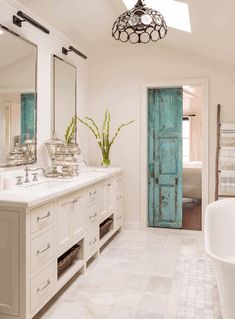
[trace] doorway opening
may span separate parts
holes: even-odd
[[[183,163],[183,203],[182,207],[183,213],[183,217],[182,228],[190,230],[201,230],[202,218],[202,170],[203,152],[202,143],[203,139],[202,128],[202,100],[203,90],[202,86],[188,85],[183,87],[183,107],[182,130],[182,141]]]

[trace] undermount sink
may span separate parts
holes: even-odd
[[[31,183],[22,185],[19,188],[22,190],[26,188],[28,190],[47,190],[53,188],[59,187],[64,184],[57,180],[56,181],[52,180],[44,180],[46,181],[41,181],[37,182],[34,184]]]

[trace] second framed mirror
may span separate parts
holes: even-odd
[[[73,65],[54,55],[53,58],[53,135],[55,132],[59,139],[64,140],[65,136],[66,129],[72,118],[77,115],[77,102],[76,104],[77,96],[77,68]]]

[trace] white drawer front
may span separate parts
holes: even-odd
[[[98,251],[99,247],[99,230],[98,226],[96,227],[95,227],[86,235],[85,242],[85,252],[86,260],[88,260],[94,254]]]
[[[53,258],[55,251],[55,246],[54,241],[55,243],[54,229],[52,229],[40,235],[31,241],[31,271],[32,273],[41,267],[46,263],[52,258]]]
[[[120,188],[116,190],[115,194],[116,210],[122,210],[123,204],[123,192],[122,188]]]
[[[49,203],[34,209],[31,212],[30,220],[31,228],[31,233],[33,233],[40,230],[53,223],[54,222],[55,210],[54,202],[50,202],[52,203]]]
[[[122,212],[123,211],[119,210],[115,213],[114,228],[116,230],[117,230],[121,227],[123,223],[123,219]]]
[[[53,290],[55,286],[56,278],[55,267],[54,262],[47,267],[47,268],[42,271],[35,277],[31,280],[31,311],[32,311],[44,301],[47,297]]]
[[[99,213],[99,205],[100,204],[96,203],[92,205],[88,207],[87,206],[86,213],[86,230],[88,230],[92,228],[93,226],[98,225],[99,219],[100,218]]]
[[[95,187],[93,187],[88,190],[87,197],[87,205],[89,205],[95,202],[96,201],[98,201],[99,195],[99,187],[97,186]]]
[[[115,179],[115,187],[118,188],[122,187],[123,183],[123,174],[120,174],[116,176]]]

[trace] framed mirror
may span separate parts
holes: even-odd
[[[36,163],[36,129],[37,107],[37,46],[1,25],[0,26],[0,167],[15,166]]]
[[[56,133],[56,135],[59,139],[64,140],[65,136],[66,129],[71,121],[72,117],[76,116],[77,114],[76,96],[77,92],[76,88],[77,84],[77,70],[75,66],[54,55],[53,58],[53,106],[53,134]]]

